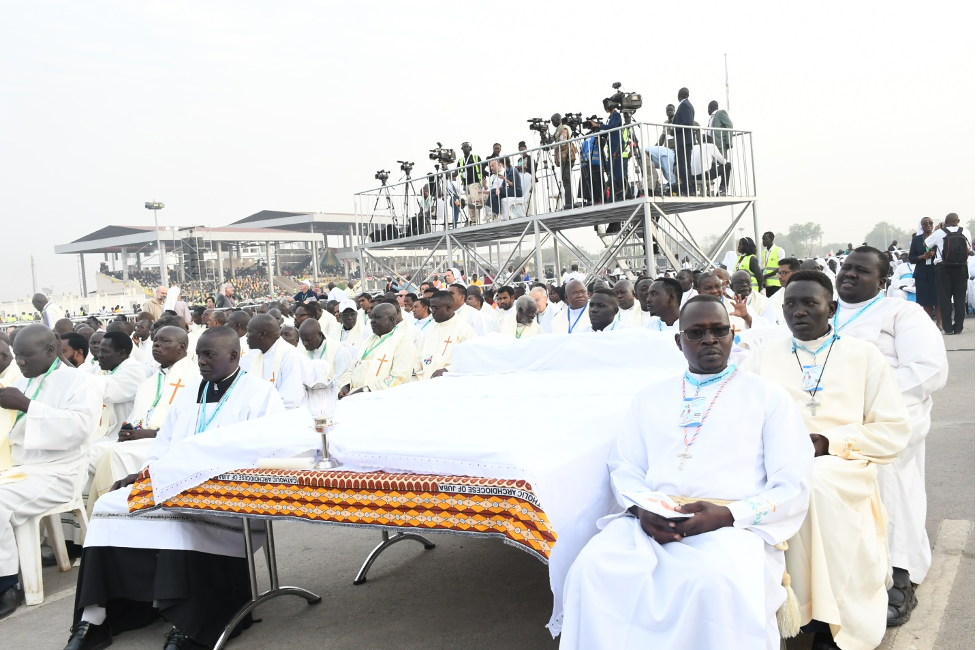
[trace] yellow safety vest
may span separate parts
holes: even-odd
[[[762,249],[763,265],[762,263],[764,277],[771,271],[774,271],[774,275],[766,278],[766,286],[772,286],[781,287],[779,276],[775,273],[779,270],[780,260],[784,253],[783,249],[777,246],[773,246],[770,250]]]
[[[627,159],[630,155],[631,131],[630,126],[621,130],[621,157]]]
[[[754,255],[743,255],[738,258],[738,261],[736,267],[737,270],[745,270],[750,276],[753,290],[758,290],[758,286],[756,277],[751,270],[750,260],[757,257]]]

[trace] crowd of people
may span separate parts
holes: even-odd
[[[0,483],[0,619],[19,607],[16,526],[72,497],[80,476],[91,521],[83,550],[68,650],[106,647],[114,636],[164,617],[173,625],[166,640],[168,650],[213,646],[230,615],[251,597],[240,536],[214,541],[205,520],[190,516],[128,517],[128,487],[185,437],[218,434],[222,426],[306,407],[305,386],[317,379],[337,382],[339,400],[451,374],[454,350],[479,336],[524,341],[543,336],[612,336],[619,330],[640,329],[672,336],[689,362],[686,374],[658,381],[640,393],[632,406],[632,426],[623,431],[606,466],[621,508],[575,559],[565,586],[562,647],[716,647],[736,638],[737,647],[777,647],[781,635],[811,632],[817,649],[876,647],[886,628],[908,621],[932,559],[925,528],[924,450],[933,396],[947,381],[945,344],[926,307],[930,265],[947,334],[962,330],[957,215],[950,215],[936,229],[925,218],[907,254],[914,288],[893,268],[893,252],[860,245],[826,261],[789,258],[766,232],[759,248],[747,237],[719,268],[680,269],[658,276],[589,278],[575,264],[548,283],[519,273],[504,287],[456,268],[430,275],[415,288],[390,280],[379,294],[364,293],[354,280],[345,287],[300,281],[298,293],[249,304],[251,275],[223,284],[202,301],[158,287],[133,318],[105,314],[74,323],[40,293],[33,300],[41,322],[0,333],[0,398],[9,453],[5,470],[19,478]],[[638,494],[675,491],[695,497],[673,507],[678,519],[641,507]],[[650,601],[667,602],[678,592],[712,613],[704,618],[683,607],[651,608]],[[974,254],[971,236],[963,230],[963,269]]]

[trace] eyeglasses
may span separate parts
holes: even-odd
[[[720,339],[727,337],[730,333],[732,328],[729,326],[716,326],[718,327],[706,328],[698,328],[680,331],[690,341],[698,341],[702,340],[707,332],[711,333],[713,338]]]
[[[789,276],[792,272],[789,270],[778,270],[777,273],[778,276]]]

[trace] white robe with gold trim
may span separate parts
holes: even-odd
[[[365,387],[374,392],[399,385],[410,380],[414,370],[418,353],[412,341],[396,327],[387,338],[372,336],[361,343],[362,347],[356,350],[353,365],[344,375],[339,386],[350,385],[350,391]]]
[[[420,353],[415,368],[415,376],[419,379],[430,379],[432,374],[439,369],[450,369],[451,360],[456,346],[476,337],[476,333],[470,325],[456,315],[442,323],[435,322],[426,328],[421,344]]]

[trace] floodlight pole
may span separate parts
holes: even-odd
[[[165,204],[155,201],[145,202],[145,208],[153,211],[156,237],[159,255],[160,258],[159,263],[161,282],[160,286],[167,287],[169,286],[168,280],[166,276],[165,251],[162,245],[158,223],[158,210],[164,208]]]

